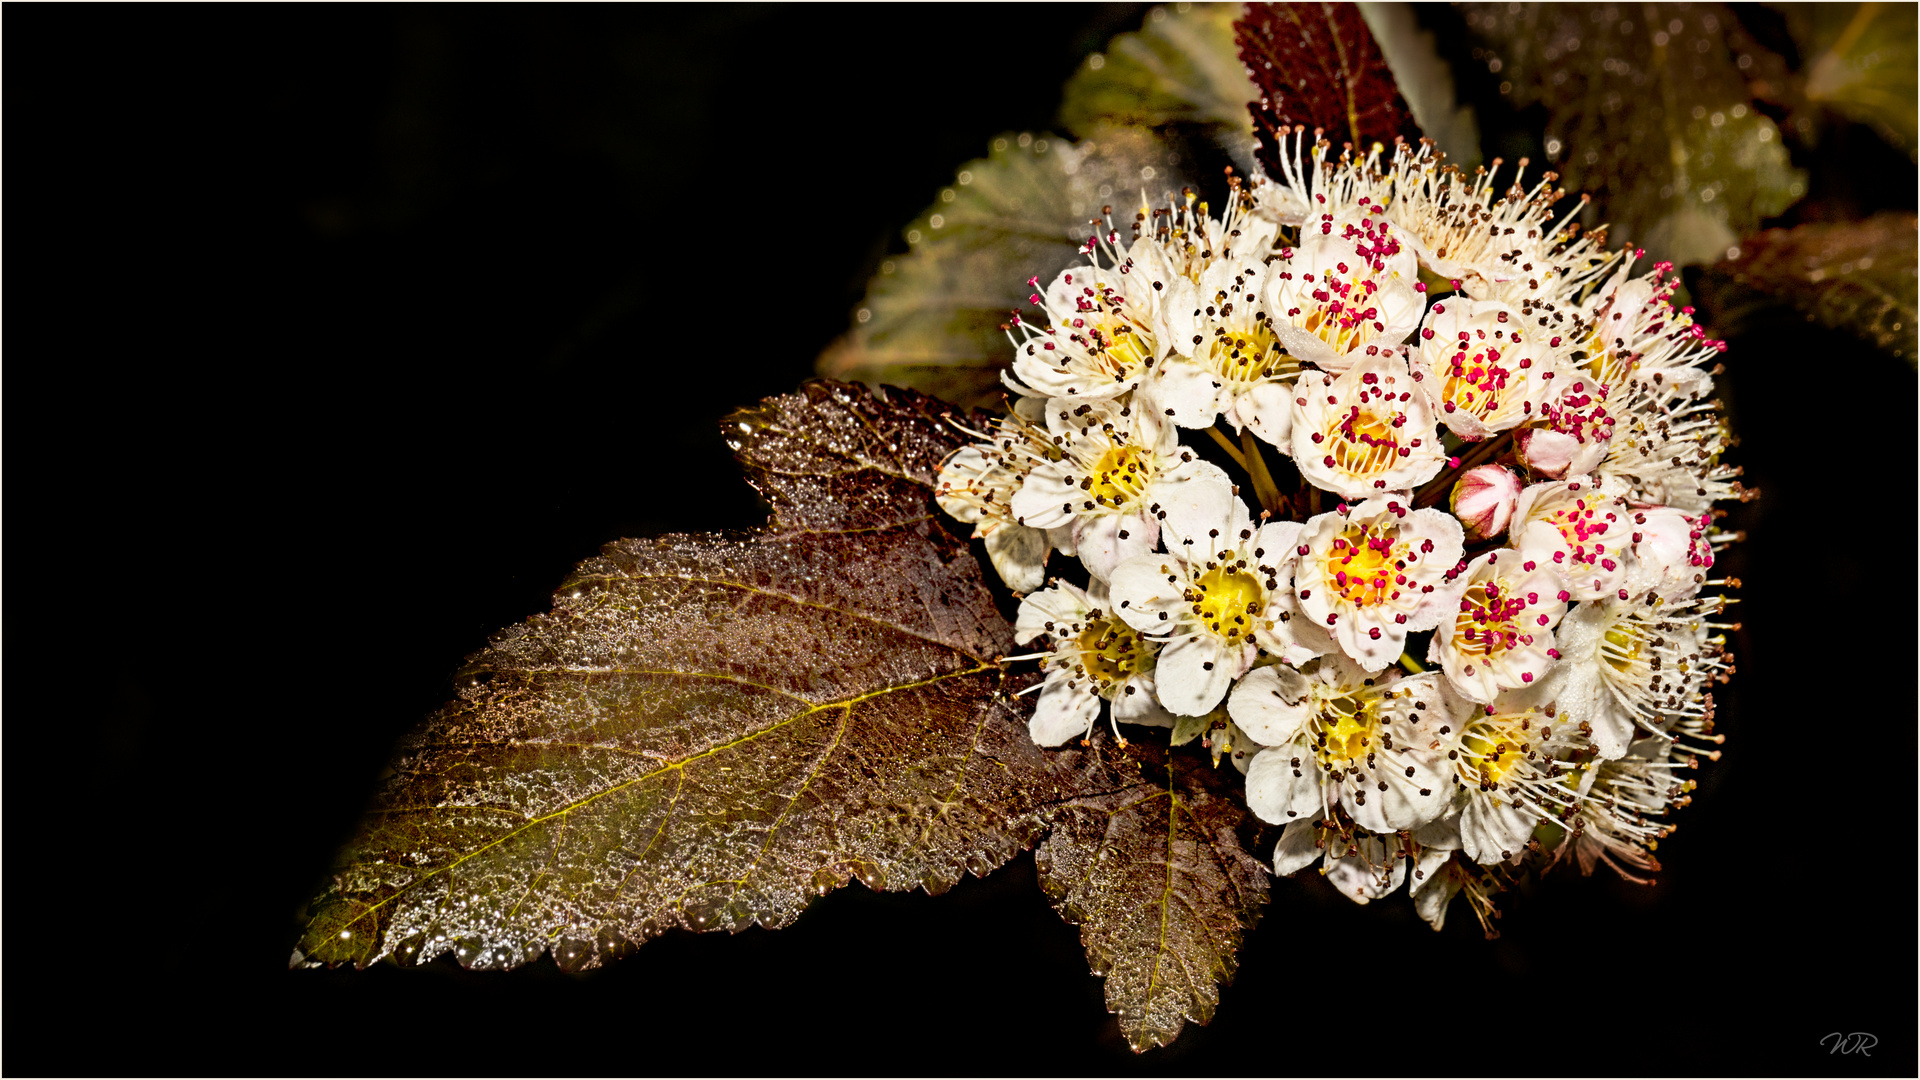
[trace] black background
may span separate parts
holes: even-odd
[[[940,897],[841,889],[785,930],[664,937],[603,972],[568,977],[546,960],[520,972],[286,970],[301,906],[350,832],[394,740],[449,696],[449,673],[494,630],[541,610],[566,569],[618,536],[751,527],[764,513],[718,436],[721,415],[801,382],[913,215],[998,133],[1049,127],[1065,76],[1144,7],[12,9],[7,90],[12,341],[7,910],[10,943],[7,1072],[1432,1073],[1913,1073],[1914,1063],[1912,597],[1913,370],[1844,338],[1782,318],[1733,340],[1723,387],[1760,500],[1735,512],[1754,539],[1726,560],[1745,580],[1738,678],[1719,698],[1729,745],[1666,845],[1657,887],[1564,876],[1508,901],[1501,940],[1484,942],[1463,905],[1436,935],[1399,898],[1359,909],[1310,880],[1282,880],[1212,1024],[1141,1058],[1127,1052],[1076,940],[1037,891],[1030,855]],[[1913,165],[1861,128],[1827,139],[1795,221],[1914,206]],[[1463,73],[1494,153],[1537,139],[1539,117],[1504,112],[1484,79]],[[1877,1033],[1871,1059],[1829,1056],[1819,1039],[1833,1031]]]

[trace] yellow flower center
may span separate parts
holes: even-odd
[[[1266,606],[1266,592],[1258,579],[1235,564],[1227,564],[1208,571],[1197,579],[1186,595],[1195,613],[1207,628],[1230,643],[1238,639],[1251,639],[1255,616]]]
[[[1098,355],[1104,357],[1112,374],[1121,375],[1137,370],[1152,355],[1153,345],[1150,335],[1129,321],[1110,315],[1098,323],[1092,335],[1098,347]]]
[[[1092,483],[1089,490],[1095,500],[1103,505],[1118,507],[1129,505],[1143,495],[1150,480],[1152,455],[1148,450],[1136,445],[1115,445],[1106,450],[1089,473]]]
[[[1250,383],[1270,378],[1292,376],[1300,370],[1300,363],[1283,349],[1264,323],[1260,323],[1247,333],[1222,333],[1214,337],[1204,356],[1204,365],[1227,380]]]
[[[1489,719],[1473,724],[1463,735],[1461,747],[1468,777],[1494,786],[1502,783],[1510,772],[1525,758],[1525,733],[1505,722]]]
[[[1336,414],[1323,434],[1330,444],[1329,453],[1336,468],[1356,478],[1364,479],[1391,470],[1400,461],[1399,447],[1391,416],[1383,416],[1364,409],[1358,409],[1345,415]]]
[[[1587,360],[1577,363],[1578,369],[1584,371],[1611,390],[1617,390],[1625,385],[1634,368],[1638,366],[1636,361],[1620,356],[1608,348],[1597,332],[1586,345]]]
[[[1082,665],[1090,676],[1108,685],[1121,683],[1138,670],[1145,655],[1140,634],[1122,622],[1100,618],[1089,620],[1087,627],[1076,639]]]
[[[1639,657],[1641,641],[1638,632],[1627,625],[1620,625],[1606,631],[1600,650],[1600,658],[1621,674],[1627,673]]]
[[[1373,538],[1363,529],[1350,527],[1334,546],[1334,552],[1327,564],[1327,573],[1337,594],[1346,602],[1361,606],[1376,605],[1391,597],[1403,564],[1400,560],[1403,546],[1381,538]]]
[[[1498,410],[1513,371],[1496,360],[1491,350],[1470,351],[1462,348],[1449,358],[1445,371],[1446,378],[1443,387],[1443,400],[1458,409],[1484,420]]]
[[[1316,753],[1328,768],[1343,762],[1361,758],[1374,749],[1379,723],[1377,713],[1379,699],[1371,697],[1364,701],[1345,695],[1323,700],[1309,722]]]

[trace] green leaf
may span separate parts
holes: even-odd
[[[1805,25],[1806,56],[1804,94],[1808,100],[1827,105],[1848,118],[1869,125],[1911,158],[1920,152],[1920,141],[1916,141],[1916,71],[1920,58],[1916,51],[1916,5],[1909,3],[1807,4],[1790,23]]]
[[[1035,841],[1044,809],[1112,780],[1077,754],[1036,749],[1003,690],[999,656],[1013,645],[965,541],[947,530],[930,503],[934,469],[960,438],[940,417],[940,403],[905,393],[885,401],[852,387],[816,384],[730,418],[735,443],[775,511],[768,528],[745,536],[692,535],[616,542],[577,569],[556,594],[552,611],[501,633],[456,676],[457,697],[403,743],[389,780],[335,869],[334,885],[316,902],[296,959],[362,965],[386,955],[412,964],[451,951],[468,967],[518,967],[550,949],[563,969],[590,967],[672,927],[785,926],[814,896],[857,877],[875,889],[945,889],[967,872],[983,874]]]
[[[1887,213],[1859,222],[1812,224],[1767,231],[1740,241],[1740,255],[1712,267],[1703,277],[1697,294],[1718,335],[1764,319],[1783,304],[1811,321],[1850,332],[1912,365],[1920,354],[1920,342],[1916,338],[1916,296],[1920,296],[1920,245],[1915,214]]]
[[[1069,805],[1036,855],[1042,886],[1066,919],[1077,924],[1094,971],[1105,974],[1107,1006],[1119,1014],[1121,1030],[1135,1051],[1169,1043],[1187,1020],[1208,1023],[1219,1000],[1218,985],[1232,980],[1243,935],[1256,924],[1267,898],[1266,868],[1251,852],[1271,850],[1272,835],[1245,809],[1237,770],[1212,767],[1192,755],[1174,754],[1141,743],[1135,752],[1148,759],[1146,783]]]
[[[1091,222],[1107,204],[1129,214],[1144,195],[1156,202],[1182,184],[1174,142],[1142,129],[1102,128],[1080,144],[1047,135],[1007,135],[995,140],[989,156],[964,164],[950,187],[904,231],[910,251],[889,259],[870,283],[852,328],[820,354],[816,371],[831,378],[908,387],[972,408],[997,403],[1002,395],[999,373],[1009,365],[1012,350],[1002,326],[1013,309],[1026,307],[1032,276],[1047,281],[1080,258],[1077,245],[1091,235]]]
[[[1440,55],[1433,33],[1420,29],[1411,5],[1400,3],[1362,2],[1357,5],[1378,45],[1419,129],[1456,165],[1469,170],[1480,163],[1480,138],[1473,107],[1459,102],[1450,65]]]
[[[1103,52],[1090,57],[1067,82],[1060,112],[1061,125],[1078,137],[1091,137],[1103,127],[1124,126],[1156,128],[1171,124],[1196,125],[1220,145],[1242,170],[1254,168],[1253,131],[1246,105],[1259,95],[1236,54],[1233,31],[1240,5],[1203,3],[1152,9],[1140,31],[1116,36]]]
[[[1806,190],[1805,174],[1793,168],[1777,127],[1752,107],[1748,86],[1727,44],[1738,23],[1724,6],[1716,4],[1653,4],[1622,6],[1461,3],[1469,28],[1487,48],[1476,51],[1517,106],[1544,105],[1548,154],[1568,190],[1593,195],[1597,220],[1611,224],[1612,239],[1645,248],[1652,257],[1682,264],[1715,263],[1742,236],[1798,199]]]
[[[1414,141],[1422,135],[1385,59],[1357,6],[1351,3],[1289,2],[1251,4],[1236,25],[1236,43],[1260,96],[1249,106],[1261,144],[1258,157],[1269,175],[1281,176],[1277,147],[1281,134],[1293,125],[1322,130],[1336,144],[1347,142],[1363,152],[1374,141],[1390,146],[1397,136]]]

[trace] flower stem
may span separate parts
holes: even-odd
[[[1286,501],[1279,491],[1252,431],[1248,430],[1242,433],[1242,446],[1256,494],[1263,508],[1276,515],[1285,517]]]
[[[1508,431],[1497,436],[1483,441],[1455,467],[1444,471],[1417,492],[1414,501],[1416,507],[1432,506],[1445,498],[1461,475],[1506,449],[1512,442],[1512,432]]]
[[[1418,674],[1425,671],[1425,667],[1409,653],[1403,653],[1397,662],[1411,674]]]
[[[1216,427],[1209,427],[1207,431],[1221,447],[1232,459],[1237,464],[1251,476],[1252,471],[1246,459],[1235,444],[1220,430]]]

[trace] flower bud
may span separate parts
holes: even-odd
[[[1514,442],[1516,458],[1536,480],[1560,480],[1569,475],[1574,459],[1581,449],[1581,442],[1574,435],[1539,427],[1525,427],[1516,432]]]
[[[1461,521],[1468,542],[1490,539],[1503,533],[1510,523],[1522,485],[1517,475],[1503,466],[1487,463],[1470,470],[1462,476],[1453,488],[1450,504],[1453,513]]]

